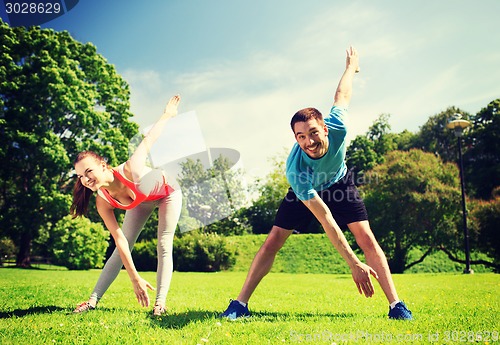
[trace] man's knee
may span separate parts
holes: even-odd
[[[361,233],[356,236],[356,241],[359,246],[363,251],[364,252],[377,250],[379,246],[378,243],[373,235],[374,234],[366,233]]]
[[[371,229],[368,224],[358,223],[358,224],[350,226],[351,230],[355,237],[356,242],[365,253],[367,251],[378,250],[379,245]]]
[[[268,253],[277,253],[282,247],[291,233],[291,231],[283,229],[277,226],[273,226],[261,249],[262,250]]]

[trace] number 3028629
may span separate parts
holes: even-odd
[[[58,14],[62,11],[61,4],[58,2],[50,3],[52,2],[40,3],[31,3],[27,2],[19,3],[14,3],[6,2],[5,5],[6,14]]]

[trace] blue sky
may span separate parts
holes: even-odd
[[[181,0],[173,1],[158,0],[138,1],[80,0],[77,6],[64,15],[41,26],[70,32],[74,38],[82,42],[92,42],[103,55],[131,85],[131,105],[135,121],[144,127],[155,121],[170,96],[178,92],[183,97],[180,112],[195,111],[207,146],[232,148],[240,151],[245,171],[252,177],[265,175],[270,169],[270,158],[290,148],[294,141],[289,125],[290,117],[299,109],[313,105],[324,113],[329,111],[336,86],[345,66],[345,49],[352,43],[360,53],[361,72],[356,76],[350,110],[349,139],[364,133],[381,113],[391,114],[390,123],[395,133],[406,129],[415,132],[428,118],[453,105],[473,114],[500,96],[500,30],[497,23],[500,4],[499,0],[467,1],[462,0],[384,1],[334,1],[330,0],[292,1]]]

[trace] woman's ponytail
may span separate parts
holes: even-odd
[[[86,215],[88,211],[88,207],[91,196],[94,193],[88,188],[84,187],[79,178],[75,184],[73,190],[73,202],[70,208],[70,213],[73,218]]]

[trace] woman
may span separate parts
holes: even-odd
[[[162,315],[165,311],[165,303],[171,280],[173,269],[172,250],[174,233],[179,219],[182,203],[182,195],[180,190],[174,190],[167,182],[163,171],[146,167],[146,159],[152,145],[158,137],[168,119],[176,115],[180,97],[175,95],[169,101],[161,118],[151,129],[128,160],[115,168],[109,167],[102,157],[91,151],[84,151],[77,156],[74,166],[78,179],[74,187],[73,202],[70,211],[74,217],[86,215],[91,194],[97,191],[96,204],[98,212],[114,239],[116,248],[108,260],[88,301],[81,303],[73,312],[80,313],[94,309],[100,299],[119,273],[123,264],[131,280],[138,301],[143,307],[150,304],[147,289],[155,290],[149,283],[140,277],[134,265],[131,255],[131,250],[151,213],[158,206],[158,260],[156,301],[153,310],[154,315]],[[126,210],[122,228],[118,225],[114,212],[115,207]]]

